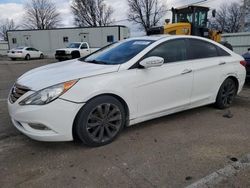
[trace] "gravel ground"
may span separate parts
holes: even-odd
[[[225,166],[232,163],[232,158],[239,158],[250,153],[250,83],[246,84],[243,91],[236,99],[230,111],[233,115],[232,119],[223,117],[229,110],[218,110],[211,105],[171,115],[142,123],[125,129],[118,139],[109,145],[97,148],[88,148],[78,143],[70,142],[51,143],[39,142],[30,139],[18,132],[11,123],[7,111],[6,99],[9,90],[16,78],[28,70],[42,65],[57,62],[53,59],[22,61],[14,62],[0,57],[0,178],[0,187],[105,187],[184,187],[189,185]],[[230,177],[219,183],[217,187],[250,187],[250,169],[244,169],[234,176]]]

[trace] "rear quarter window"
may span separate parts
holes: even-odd
[[[218,55],[221,56],[230,56],[230,54],[223,49],[219,47],[217,47]]]

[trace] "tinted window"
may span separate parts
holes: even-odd
[[[196,39],[188,39],[189,41],[188,50],[189,48],[189,59],[194,59],[205,58],[214,57],[218,56],[217,48],[214,44],[204,41]]]
[[[126,62],[135,56],[144,49],[152,43],[154,41],[148,40],[128,40],[130,41],[126,41],[114,43],[92,54],[86,58],[84,58],[80,59],[86,62],[100,64],[121,64]]]
[[[219,47],[217,47],[218,52],[219,56],[230,56],[230,54],[221,48]]]
[[[86,43],[83,43],[81,47],[81,49],[87,49],[88,48]]]
[[[68,42],[68,37],[63,37],[63,42]]]
[[[147,57],[154,56],[158,56],[164,58],[164,63],[173,62],[185,60],[187,59],[186,46],[185,40],[181,39],[177,39],[179,40],[174,40],[168,41],[158,46],[146,55],[145,58]]]
[[[113,35],[109,35],[108,37],[107,35],[107,42],[114,42],[114,36]]]
[[[34,48],[30,48],[32,52],[33,51],[38,51],[38,50]]]

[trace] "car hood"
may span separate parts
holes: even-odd
[[[34,69],[27,72],[20,77],[18,78],[17,83],[24,86],[28,87],[32,90],[36,91],[53,85],[72,80],[94,76],[118,71],[120,65],[105,65],[89,63],[84,62],[77,60],[73,59],[75,60],[71,60],[44,66],[37,68]]]
[[[66,51],[67,50],[68,51],[79,50],[79,48],[62,48],[60,49],[56,49],[56,51],[60,51],[58,50],[62,51]]]

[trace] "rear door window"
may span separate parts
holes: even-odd
[[[191,59],[195,59],[208,58],[215,57],[219,56],[217,49],[217,47],[213,44],[202,40],[196,39],[187,39],[188,41],[188,47],[187,45],[188,51],[188,58]]]

